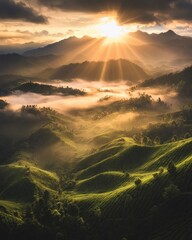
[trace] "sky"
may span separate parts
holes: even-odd
[[[171,29],[181,35],[192,36],[192,0],[106,0],[0,0],[0,45],[21,44],[32,42],[45,43],[54,42],[72,36],[83,37],[81,36],[88,35],[94,37],[99,37],[103,34],[100,30],[103,25],[115,19],[120,27],[121,25],[126,32],[141,30],[150,33],[154,32],[157,33]]]

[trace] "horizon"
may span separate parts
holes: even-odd
[[[19,43],[5,44],[0,45],[0,55],[9,54],[14,54],[14,53],[23,55],[22,54],[28,51],[35,49],[43,48],[53,44],[53,45],[64,41],[67,40],[73,39],[77,39],[82,40],[86,38],[92,39],[96,39],[98,40],[102,39],[106,40],[109,38],[106,36],[96,36],[96,37],[89,35],[77,36],[74,35],[64,38],[49,42],[42,42],[44,43],[30,41],[30,42]],[[192,36],[185,35],[181,35],[177,33],[171,29],[168,29],[161,32],[149,32],[142,30],[137,30],[128,32],[121,37],[121,39],[115,39],[109,42],[110,45],[113,45],[113,42],[117,44],[121,44],[126,41],[126,39],[130,40],[129,36],[130,37],[133,34],[141,33],[145,33],[149,35],[150,36],[159,36],[162,34],[171,33],[181,37],[192,38]],[[120,56],[119,59],[120,59],[122,58]],[[126,59],[125,57],[122,59]],[[128,59],[126,60],[130,60],[132,59]],[[111,60],[113,59],[112,57]]]
[[[91,4],[87,1],[76,0],[71,3],[67,1],[57,0],[53,4],[51,1],[37,0],[28,1],[26,0],[0,0],[0,33],[1,45],[6,45],[23,44],[31,42],[42,44],[46,44],[59,41],[74,36],[80,38],[87,35],[94,38],[99,38],[104,36],[108,28],[116,26],[116,30],[120,30],[122,34],[140,30],[149,33],[159,33],[168,31],[170,29],[182,36],[192,36],[191,14],[190,10],[192,6],[191,2],[187,0],[180,1],[146,2],[137,2],[132,4],[128,1],[110,1],[106,0],[101,3],[95,3]]]
[[[88,37],[86,38],[98,39],[107,38],[107,36],[94,36],[86,34],[84,35],[79,36],[77,35],[72,35],[61,38],[62,39],[53,40],[49,42],[43,42],[27,41],[23,43],[16,43],[4,44],[0,44],[0,46],[5,46],[18,45],[25,46],[23,45],[38,44],[42,44],[40,45],[44,46],[55,43],[65,40],[73,38],[82,39]],[[147,33],[149,35],[157,35],[164,34],[170,32],[175,33],[175,34],[183,37],[187,37],[192,38],[192,35],[185,35],[175,31],[171,29],[165,29],[161,31],[149,31],[137,29],[126,33],[125,37],[128,36],[133,33],[139,33],[139,32],[143,33]]]

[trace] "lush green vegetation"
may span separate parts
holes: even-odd
[[[71,112],[74,114],[81,115],[82,117],[82,113],[83,113],[91,118],[95,120],[98,120],[106,117],[109,116],[114,113],[138,112],[142,113],[146,111],[147,112],[151,114],[153,112],[167,112],[169,108],[169,106],[163,101],[159,98],[155,101],[152,96],[148,94],[144,93],[142,93],[135,97],[129,97],[131,98],[127,99],[116,100],[108,103],[108,102],[104,105],[99,105],[99,104],[94,107],[88,108],[84,110],[80,110],[78,109]],[[98,103],[102,103],[104,101],[109,99],[107,98],[103,98],[105,99],[100,99]]]
[[[108,133],[104,127],[94,132],[94,137],[86,133],[86,127],[104,125],[105,118],[110,118],[110,114],[104,118],[90,120],[90,116],[85,116],[78,120],[81,126],[73,121],[73,115],[62,115],[49,108],[38,108],[34,106],[23,106],[20,112],[2,111],[0,119],[2,128],[0,131],[1,137],[0,190],[0,235],[5,239],[79,239],[110,239],[114,240],[131,239],[190,239],[192,235],[190,226],[191,220],[192,180],[191,173],[192,167],[191,108],[184,109],[178,112],[155,116],[156,122],[145,127],[137,126],[132,131],[112,129]],[[149,99],[149,104],[157,104],[144,94],[141,99]],[[138,103],[140,99],[131,99],[129,104]],[[143,121],[148,121],[148,115],[149,111],[146,115],[142,115]],[[7,130],[12,126],[12,131]],[[170,134],[167,130],[171,128]]]

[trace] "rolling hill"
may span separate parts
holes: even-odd
[[[29,132],[22,131],[24,135],[14,146],[10,146],[12,150],[11,155],[5,155],[0,167],[0,218],[5,227],[1,230],[1,234],[8,225],[13,223],[15,234],[19,234],[19,228],[25,226],[25,221],[30,221],[26,224],[34,223],[33,227],[39,225],[26,219],[25,214],[27,206],[34,207],[35,202],[47,191],[52,196],[53,205],[49,205],[51,209],[47,214],[47,219],[51,218],[53,222],[57,220],[63,234],[63,219],[78,229],[76,219],[82,228],[86,228],[86,233],[97,239],[124,239],[155,239],[160,236],[164,239],[179,239],[181,235],[183,239],[188,240],[191,236],[190,220],[191,214],[192,187],[191,183],[192,155],[192,137],[182,140],[164,144],[149,145],[136,143],[133,139],[125,136],[120,138],[109,139],[105,144],[101,144],[91,153],[83,150],[83,145],[70,129],[72,125],[70,118],[47,110],[45,119]],[[28,106],[24,111],[35,116],[43,114]],[[71,210],[63,215],[61,204],[71,206]],[[41,217],[38,221],[45,227],[49,227],[50,222]],[[74,156],[65,153],[71,149],[77,153],[79,161]],[[66,174],[63,180],[60,176],[62,169]],[[82,239],[86,239],[84,233],[78,232]],[[75,209],[79,209],[79,214],[77,218]],[[70,239],[74,239],[74,236],[66,235]],[[54,235],[50,235],[50,239],[54,239]],[[67,164],[69,157],[72,161]],[[35,229],[39,235],[40,230]]]
[[[184,235],[183,239],[189,239],[191,232],[189,227],[191,207],[192,192],[191,183],[192,179],[190,174],[192,167],[191,161],[192,147],[192,138],[178,142],[150,147],[138,145],[131,139],[127,138],[121,138],[113,141],[103,146],[101,151],[86,158],[78,164],[74,172],[77,177],[77,182],[75,188],[71,191],[64,192],[64,195],[75,202],[80,207],[83,218],[88,219],[97,212],[99,221],[94,220],[94,224],[90,226],[89,232],[94,235],[96,239],[105,239],[109,236],[110,232],[114,234],[110,239],[121,239],[124,237],[131,239],[150,239],[151,235],[154,239],[159,236],[163,236],[163,239],[173,239],[175,234],[179,237]],[[0,169],[2,179],[0,187],[1,191],[0,196],[0,212],[1,220],[5,214],[9,221],[13,211],[18,211],[21,216],[24,207],[28,202],[32,202],[37,188],[40,192],[47,190],[54,195],[59,187],[59,182],[58,177],[55,173],[42,169],[38,166],[34,166],[33,162],[29,163],[24,161],[1,166]],[[176,164],[177,174],[173,176],[167,171],[167,166],[172,161]],[[118,225],[115,230],[111,229],[111,225]],[[17,217],[17,222],[22,221],[22,217]],[[99,230],[95,231],[96,225],[98,230],[102,225],[102,231]],[[17,203],[22,204],[23,207],[19,207]],[[160,167],[165,170],[160,172]],[[172,231],[171,225],[175,227]],[[138,183],[136,179],[141,179]],[[182,221],[184,216],[185,222]],[[6,187],[2,184],[6,183]]]
[[[116,81],[120,81],[125,80],[131,83],[137,82],[147,78],[149,77],[143,69],[137,65],[127,60],[121,59],[117,60],[112,60],[105,62],[87,62],[65,65],[55,69],[48,69],[44,71],[40,74],[45,79],[51,79],[49,80],[56,79],[68,80],[71,79],[82,79],[92,81],[97,81],[102,80],[111,82]]]

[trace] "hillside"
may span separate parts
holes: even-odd
[[[148,78],[148,76],[142,68],[135,64],[129,61],[121,59],[117,60],[111,60],[106,62],[87,62],[65,65],[64,66],[54,69],[48,69],[41,73],[41,76],[45,78],[52,79],[60,79],[64,80],[75,79],[77,78],[91,81],[95,81],[102,80],[111,82],[114,81],[126,80],[130,82],[137,82],[142,80]]]
[[[30,75],[45,68],[53,65],[53,61],[55,61],[55,57],[50,55],[45,56],[37,58],[33,57],[28,57],[13,53],[14,54],[8,54],[0,55],[0,75],[7,75],[11,73],[13,75],[21,75],[19,76],[25,75],[29,76]]]
[[[73,195],[73,199],[79,203],[82,208],[91,214],[94,209],[100,210],[99,221],[97,227],[102,226],[103,230],[96,233],[92,230],[96,236],[104,239],[108,237],[107,231],[110,231],[113,235],[112,239],[120,239],[124,237],[131,239],[150,239],[152,235],[154,239],[159,236],[163,236],[163,239],[173,239],[176,233],[179,240],[182,235],[186,240],[191,233],[189,228],[190,214],[191,208],[190,204],[191,198],[191,183],[192,179],[189,175],[191,168],[192,139],[153,147],[148,147],[135,144],[131,139],[122,138],[116,140],[109,144],[105,145],[102,149],[98,158],[97,154],[90,156],[82,161],[78,166],[76,191],[78,195]],[[175,178],[166,170],[171,160],[175,163],[177,170]],[[175,184],[179,190],[169,190],[165,190],[171,188],[171,184]],[[175,232],[168,228],[172,223],[174,226]],[[185,215],[186,222],[182,224],[183,219],[182,214]],[[111,157],[111,153],[116,146],[116,151]],[[111,230],[111,224],[115,226],[115,231]],[[137,183],[137,178],[142,181]],[[162,224],[160,219],[164,219]],[[137,223],[137,227],[133,226]]]
[[[192,66],[190,66],[179,72],[167,74],[154,79],[150,79],[143,82],[144,83],[139,84],[138,88],[155,88],[159,87],[168,88],[173,91],[174,90],[177,92],[179,97],[184,98],[191,98],[192,86],[191,81],[192,83]]]
[[[34,229],[30,239],[46,237],[48,239],[57,239],[58,229],[63,236],[70,240],[75,239],[89,239],[90,235],[103,240],[109,238],[113,240],[132,239],[155,239],[160,236],[164,239],[173,239],[176,233],[179,240],[181,235],[186,240],[191,236],[190,220],[192,193],[192,179],[190,174],[192,167],[192,146],[190,114],[191,110],[172,113],[175,121],[179,121],[182,114],[184,120],[177,128],[177,122],[173,124],[163,120],[167,127],[172,126],[173,133],[178,135],[172,139],[163,139],[164,132],[156,132],[158,127],[150,125],[151,132],[138,126],[138,131],[148,135],[130,137],[133,133],[105,127],[104,119],[88,121],[88,117],[84,116],[85,122],[76,115],[77,122],[73,121],[73,115],[62,115],[48,108],[38,108],[34,106],[23,106],[20,112],[1,111],[1,115],[0,170],[0,208],[1,234],[5,233],[9,228],[11,236],[18,236],[29,237],[27,229],[31,227]],[[96,129],[91,132],[86,131],[94,122]],[[51,227],[51,231],[43,231]],[[7,239],[15,239],[8,235]],[[142,118],[148,118],[146,113]],[[161,124],[159,118],[156,123]],[[109,115],[107,122],[111,121]],[[11,126],[12,131],[7,131]],[[170,226],[174,225],[174,231]],[[71,231],[75,227],[77,231]],[[111,119],[116,117],[112,114]],[[185,135],[186,140],[181,136]],[[66,231],[64,226],[68,226]],[[150,136],[150,140],[146,136]]]
[[[67,198],[73,200],[79,206],[81,215],[89,225],[89,233],[95,236],[96,239],[105,239],[111,234],[114,236],[110,239],[121,239],[124,237],[131,239],[149,239],[152,235],[154,239],[159,235],[166,239],[172,239],[175,235],[186,236],[187,240],[191,233],[189,226],[190,219],[192,192],[191,183],[192,179],[190,174],[192,166],[191,162],[192,146],[192,138],[185,140],[173,143],[151,147],[136,144],[132,139],[126,138],[113,140],[113,141],[103,146],[98,152],[83,159],[72,172],[77,176],[76,185],[71,191],[64,192],[62,196],[63,199]],[[13,221],[22,221],[21,214],[26,203],[32,202],[37,190],[42,191],[47,190],[54,195],[59,187],[59,180],[55,173],[41,169],[32,163],[23,161],[1,166],[0,168],[1,176],[0,211],[1,220],[5,214],[9,221],[13,211],[17,211],[16,219]],[[167,167],[170,162],[174,162],[176,169],[176,173],[167,172]],[[111,225],[116,225],[115,230],[111,229]],[[174,226],[175,232],[172,231],[171,224]],[[102,231],[94,229],[99,229],[102,225]],[[183,217],[187,220],[183,223]],[[6,183],[6,188],[2,185]],[[22,207],[18,205],[18,203],[22,204]],[[140,231],[136,230],[139,226]]]
[[[184,109],[175,110],[164,101],[158,98],[145,93],[134,94],[134,90],[127,98],[114,98],[110,101],[98,101],[91,106],[64,111],[59,113],[49,107],[44,107],[33,105],[25,105],[16,110],[12,110],[9,101],[2,101],[3,108],[0,112],[0,217],[0,237],[6,240],[28,239],[73,240],[89,240],[93,238],[97,240],[103,240],[107,239],[116,240],[128,239],[133,240],[149,240],[161,237],[168,240],[176,239],[189,240],[192,233],[190,226],[191,219],[192,181],[191,174],[192,164],[192,108],[189,106]],[[42,99],[52,94],[59,94],[68,92],[79,93],[76,89],[59,87],[31,82],[25,82],[27,78],[22,80],[18,78],[2,82],[2,86],[11,87],[15,90],[43,94]],[[186,79],[190,79],[190,68],[183,71],[185,73]],[[79,97],[75,95],[68,100],[79,101]],[[103,91],[104,96],[109,93],[108,88]],[[61,101],[67,101],[65,95]]]
[[[30,92],[45,95],[53,95],[70,96],[84,96],[86,93],[78,89],[74,89],[69,87],[56,87],[49,85],[35,83],[29,82],[27,83],[21,84],[21,85],[15,88],[11,89],[12,92],[16,91],[20,91],[25,93]]]

